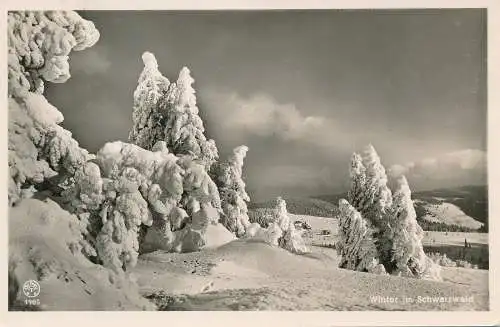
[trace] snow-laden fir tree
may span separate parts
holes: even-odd
[[[140,75],[137,88],[134,92],[134,96],[133,117],[132,116],[133,125],[129,135],[129,140],[143,148],[151,150],[156,141],[162,139],[164,131],[159,124],[162,120],[162,116],[158,106],[165,101],[166,93],[170,85],[170,81],[162,75],[158,68],[158,64],[154,55],[149,52],[143,52],[142,59],[144,64],[144,68]]]
[[[201,163],[209,171],[212,165],[218,158],[218,151],[214,140],[206,138],[203,122],[200,117],[194,88],[191,86],[194,82],[187,67],[182,67],[176,83],[170,83],[160,72],[155,58],[152,53],[147,52],[142,56],[145,67],[139,79],[139,83],[134,95],[133,127],[129,135],[129,141],[150,151],[157,141],[165,141],[169,150],[176,155],[189,155]]]
[[[348,201],[371,225],[375,229],[374,236],[379,254],[380,261],[388,272],[391,272],[394,268],[392,261],[392,231],[390,225],[390,211],[392,204],[392,193],[387,184],[387,175],[378,155],[371,143],[364,150],[362,156],[355,153],[351,159],[350,175],[351,179],[351,187],[348,196]]]
[[[365,149],[362,156],[362,162],[365,169],[365,181],[363,189],[363,204],[360,204],[364,218],[369,220],[377,226],[382,226],[388,223],[387,222],[386,214],[392,203],[392,195],[391,191],[387,185],[388,180],[385,169],[374,147],[370,144]]]
[[[288,228],[283,231],[282,242],[282,247],[287,250],[293,253],[299,254],[308,253],[309,251],[305,242],[303,238],[303,230],[299,230],[295,228],[293,223],[288,226]]]
[[[235,148],[232,153],[226,161],[218,165],[216,176],[216,182],[219,188],[223,212],[222,223],[226,228],[240,237],[244,235],[249,224],[250,224],[248,214],[247,203],[250,199],[245,189],[245,183],[242,177],[243,171],[243,165],[244,159],[248,150],[247,146],[242,145]]]
[[[417,222],[417,217],[411,196],[411,192],[407,181],[404,176],[400,176],[397,181],[398,185],[397,189],[394,194],[391,225],[393,231],[392,248],[392,259],[396,268],[394,273],[416,278],[439,279],[439,266],[435,264],[426,255],[423,248],[422,241],[424,234],[422,229]]]
[[[53,286],[52,277],[80,269],[80,274],[91,279],[116,294],[117,301],[113,303],[106,302],[101,305],[135,309],[151,308],[150,304],[143,300],[135,289],[136,284],[127,278],[120,278],[101,266],[95,265],[84,257],[96,257],[95,242],[89,240],[87,226],[80,218],[65,210],[61,205],[59,196],[62,190],[74,187],[73,180],[87,175],[84,187],[93,198],[88,201],[98,201],[101,185],[94,179],[96,170],[88,161],[95,157],[79,146],[70,133],[59,125],[64,118],[60,111],[48,102],[43,95],[45,82],[63,83],[70,78],[69,65],[69,55],[71,51],[79,51],[91,46],[99,39],[99,33],[92,22],[85,20],[74,11],[10,11],[8,15],[8,95],[9,117],[9,204],[15,206],[9,210],[9,272],[9,289],[17,283],[23,283],[27,273],[40,282],[44,293],[50,297],[52,289],[42,287],[47,280]],[[85,294],[82,289],[76,296],[76,303],[83,303],[89,299],[97,299],[99,293]],[[10,295],[13,301],[19,293],[19,289]],[[134,301],[141,302],[139,306],[128,306]],[[28,200],[35,192],[37,197]],[[51,194],[52,200],[46,196]]]
[[[150,152],[133,144],[118,142],[107,143],[97,154],[96,163],[88,163],[83,173],[78,175],[74,187],[67,192],[67,197],[72,200],[73,211],[87,225],[88,239],[92,240],[100,259],[104,265],[118,272],[135,266],[141,245],[148,250],[162,249],[167,251],[186,252],[200,250],[205,244],[205,234],[209,224],[216,224],[219,219],[218,211],[211,204],[221,202],[215,185],[203,167],[189,158],[179,158],[168,151],[165,142],[159,141]],[[147,229],[144,237],[140,239],[140,229],[143,225]],[[187,202],[181,203],[184,198]]]
[[[99,38],[99,33],[92,22],[83,19],[75,11],[10,11],[8,15],[8,92],[9,96],[23,98],[28,92],[43,93],[44,89],[44,81],[49,81],[55,83],[63,83],[70,77],[68,55],[72,50],[77,51],[90,47],[96,43]]]
[[[291,220],[286,208],[286,201],[279,196],[276,200],[276,206],[274,209],[274,216],[272,220],[266,228],[261,227],[258,223],[253,223],[248,226],[245,237],[259,240],[274,246],[279,246],[293,253],[300,254],[309,252],[302,235],[302,230],[297,230]]]
[[[292,223],[287,210],[286,201],[281,197],[277,197],[276,200],[275,211],[276,215],[274,219],[275,223],[283,230],[286,230],[291,223]]]
[[[364,204],[364,191],[366,180],[366,170],[364,166],[362,161],[362,157],[357,153],[353,153],[351,157],[350,168],[349,173],[351,181],[351,185],[347,195],[347,199],[350,204],[356,208],[362,208]]]
[[[282,197],[278,197],[276,201],[276,215],[275,224],[282,230],[282,235],[278,241],[280,246],[285,249],[293,253],[301,254],[309,251],[303,239],[302,234],[303,230],[296,230],[295,226],[287,211],[286,202]]]
[[[347,202],[344,198],[339,201],[339,224],[338,228],[339,238],[336,244],[337,253],[341,256],[339,267],[346,269],[367,272],[385,273],[384,267],[379,263],[378,256],[378,252],[373,235],[374,230],[371,228],[370,223],[366,221],[356,209]]]
[[[50,104],[42,94],[44,90],[44,81],[63,83],[70,77],[68,55],[73,50],[78,51],[94,45],[100,36],[92,22],[83,19],[74,11],[13,11],[8,13],[8,81],[9,133],[8,140],[10,176],[8,190],[9,204],[12,205],[21,199],[30,196],[36,188],[49,179],[57,180],[53,183],[64,185],[84,162],[92,158],[87,151],[79,147],[77,141],[73,139],[71,133],[58,125],[65,119],[59,110]]]

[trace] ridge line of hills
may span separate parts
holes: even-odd
[[[431,190],[413,192],[412,196],[417,214],[417,220],[424,230],[437,231],[488,232],[488,185],[468,185],[451,188],[442,188]],[[284,196],[288,211],[294,214],[327,217],[335,218],[338,213],[338,201],[347,196],[346,192],[338,194],[329,194],[299,197],[295,196]],[[275,199],[266,201],[249,203],[248,207],[251,215],[264,208],[274,208]]]

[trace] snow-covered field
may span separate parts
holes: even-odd
[[[282,249],[256,242],[237,240],[214,250],[188,254],[174,254],[158,252],[142,257],[135,271],[143,294],[157,303],[160,310],[485,310],[488,306],[487,271],[458,268],[444,268],[444,282],[437,282],[355,272],[336,268],[337,259],[329,255],[322,255],[318,252],[304,256],[294,255]],[[425,300],[451,296],[468,298],[473,297],[468,303],[429,303]],[[415,303],[405,303],[402,298],[413,298]],[[393,302],[384,302],[388,297]]]
[[[217,248],[189,254],[175,254],[158,251],[141,257],[135,270],[142,293],[159,305],[159,310],[485,310],[488,306],[488,270],[442,267],[443,282],[437,282],[355,272],[337,268],[339,258],[335,250],[321,244],[335,241],[337,219],[299,215],[291,215],[294,220],[306,221],[312,228],[305,240],[311,245],[311,254],[299,256],[269,245],[253,241],[237,240]],[[470,303],[426,303],[427,295],[431,298],[454,296],[473,297]],[[387,297],[397,302],[377,301],[373,296]],[[416,299],[414,303],[403,303],[402,298]],[[322,230],[331,230],[331,235],[320,235]],[[445,241],[447,236],[442,233],[440,240]]]
[[[461,232],[444,232],[426,231],[423,241],[424,245],[450,245],[463,246],[466,239],[468,243],[472,243],[487,245],[488,243],[488,233],[479,233],[467,232],[469,233]]]

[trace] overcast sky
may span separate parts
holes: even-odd
[[[486,91],[485,72],[486,40],[484,11],[470,10],[360,11],[174,12],[79,12],[83,17],[92,20],[101,33],[101,38],[93,48],[71,54],[70,61],[72,77],[67,83],[47,86],[47,98],[66,115],[64,125],[83,146],[94,152],[107,141],[126,140],[131,126],[133,92],[143,65],[140,57],[145,50],[153,52],[164,75],[175,81],[182,66],[189,66],[195,81],[199,107],[209,136],[215,139],[223,157],[235,146],[245,144],[250,147],[244,169],[250,194],[258,199],[279,194],[322,194],[345,190],[350,154],[369,142],[374,145],[386,166],[465,149],[486,150]]]

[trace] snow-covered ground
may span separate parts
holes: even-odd
[[[468,243],[474,244],[472,243],[487,245],[489,233],[457,232],[446,232],[426,231],[424,235],[423,244],[426,245],[448,245],[463,246],[466,239]]]
[[[155,309],[138,295],[144,296],[156,304],[159,310],[485,310],[488,306],[488,271],[459,268],[443,268],[443,282],[437,282],[356,272],[337,268],[339,258],[333,248],[313,245],[323,230],[331,230],[330,235],[322,235],[334,239],[336,232],[336,219],[309,216],[291,217],[308,222],[312,228],[309,232],[314,237],[306,238],[311,246],[311,253],[304,255],[295,255],[283,249],[252,240],[236,240],[217,226],[212,227],[209,247],[199,252],[185,253],[170,253],[159,251],[141,255],[137,265],[131,272],[131,280],[115,281],[107,270],[72,254],[67,244],[79,239],[70,222],[76,219],[69,216],[59,220],[62,210],[52,200],[25,200],[23,206],[12,208],[10,216],[10,251],[13,257],[25,258],[14,265],[14,275],[20,285],[27,279],[38,279],[41,285],[40,310],[132,310]],[[450,296],[461,297],[470,302],[456,302],[428,303],[426,299],[437,299]],[[22,307],[24,299],[21,291],[16,302]],[[402,298],[413,298],[413,303],[404,302]],[[53,237],[55,231],[59,237]]]
[[[426,281],[392,276],[382,276],[345,270],[337,268],[339,259],[334,248],[325,245],[333,243],[336,235],[337,219],[300,215],[291,215],[293,220],[306,221],[313,229],[304,234],[311,250],[310,254],[299,256],[269,245],[249,240],[236,240],[217,248],[186,254],[175,254],[158,251],[141,257],[135,270],[142,293],[157,303],[160,310],[485,310],[488,306],[488,270],[442,267],[443,282]],[[451,296],[461,296],[472,302],[462,303],[426,303],[427,296],[433,299]],[[396,302],[377,301],[374,296],[388,297]],[[434,238],[439,236],[441,241],[446,242],[445,233],[433,233]],[[416,302],[404,303],[402,298],[412,298]],[[323,230],[330,230],[330,235],[321,235]]]
[[[143,293],[158,304],[160,310],[485,310],[488,305],[487,271],[458,268],[444,268],[445,282],[436,282],[355,272],[337,268],[335,259],[315,253],[303,256],[294,255],[282,249],[253,241],[236,240],[217,249],[188,254],[174,254],[158,252],[142,257],[135,272],[139,277],[139,284]],[[427,296],[432,299],[451,296],[467,298],[470,302],[458,303],[426,303]],[[405,303],[402,298],[414,298],[414,303]],[[393,302],[385,302],[388,297]]]
[[[13,310],[140,310],[155,309],[152,305],[138,295],[136,282],[127,278],[119,278],[101,265],[94,264],[87,260],[80,254],[71,250],[81,238],[77,218],[60,208],[58,204],[48,199],[44,200],[26,199],[18,206],[11,209],[9,215],[9,278],[13,278],[13,282],[9,281],[9,297],[16,298]],[[35,304],[25,304],[28,299],[22,292],[23,284],[29,280],[37,280],[40,286],[39,303]]]

